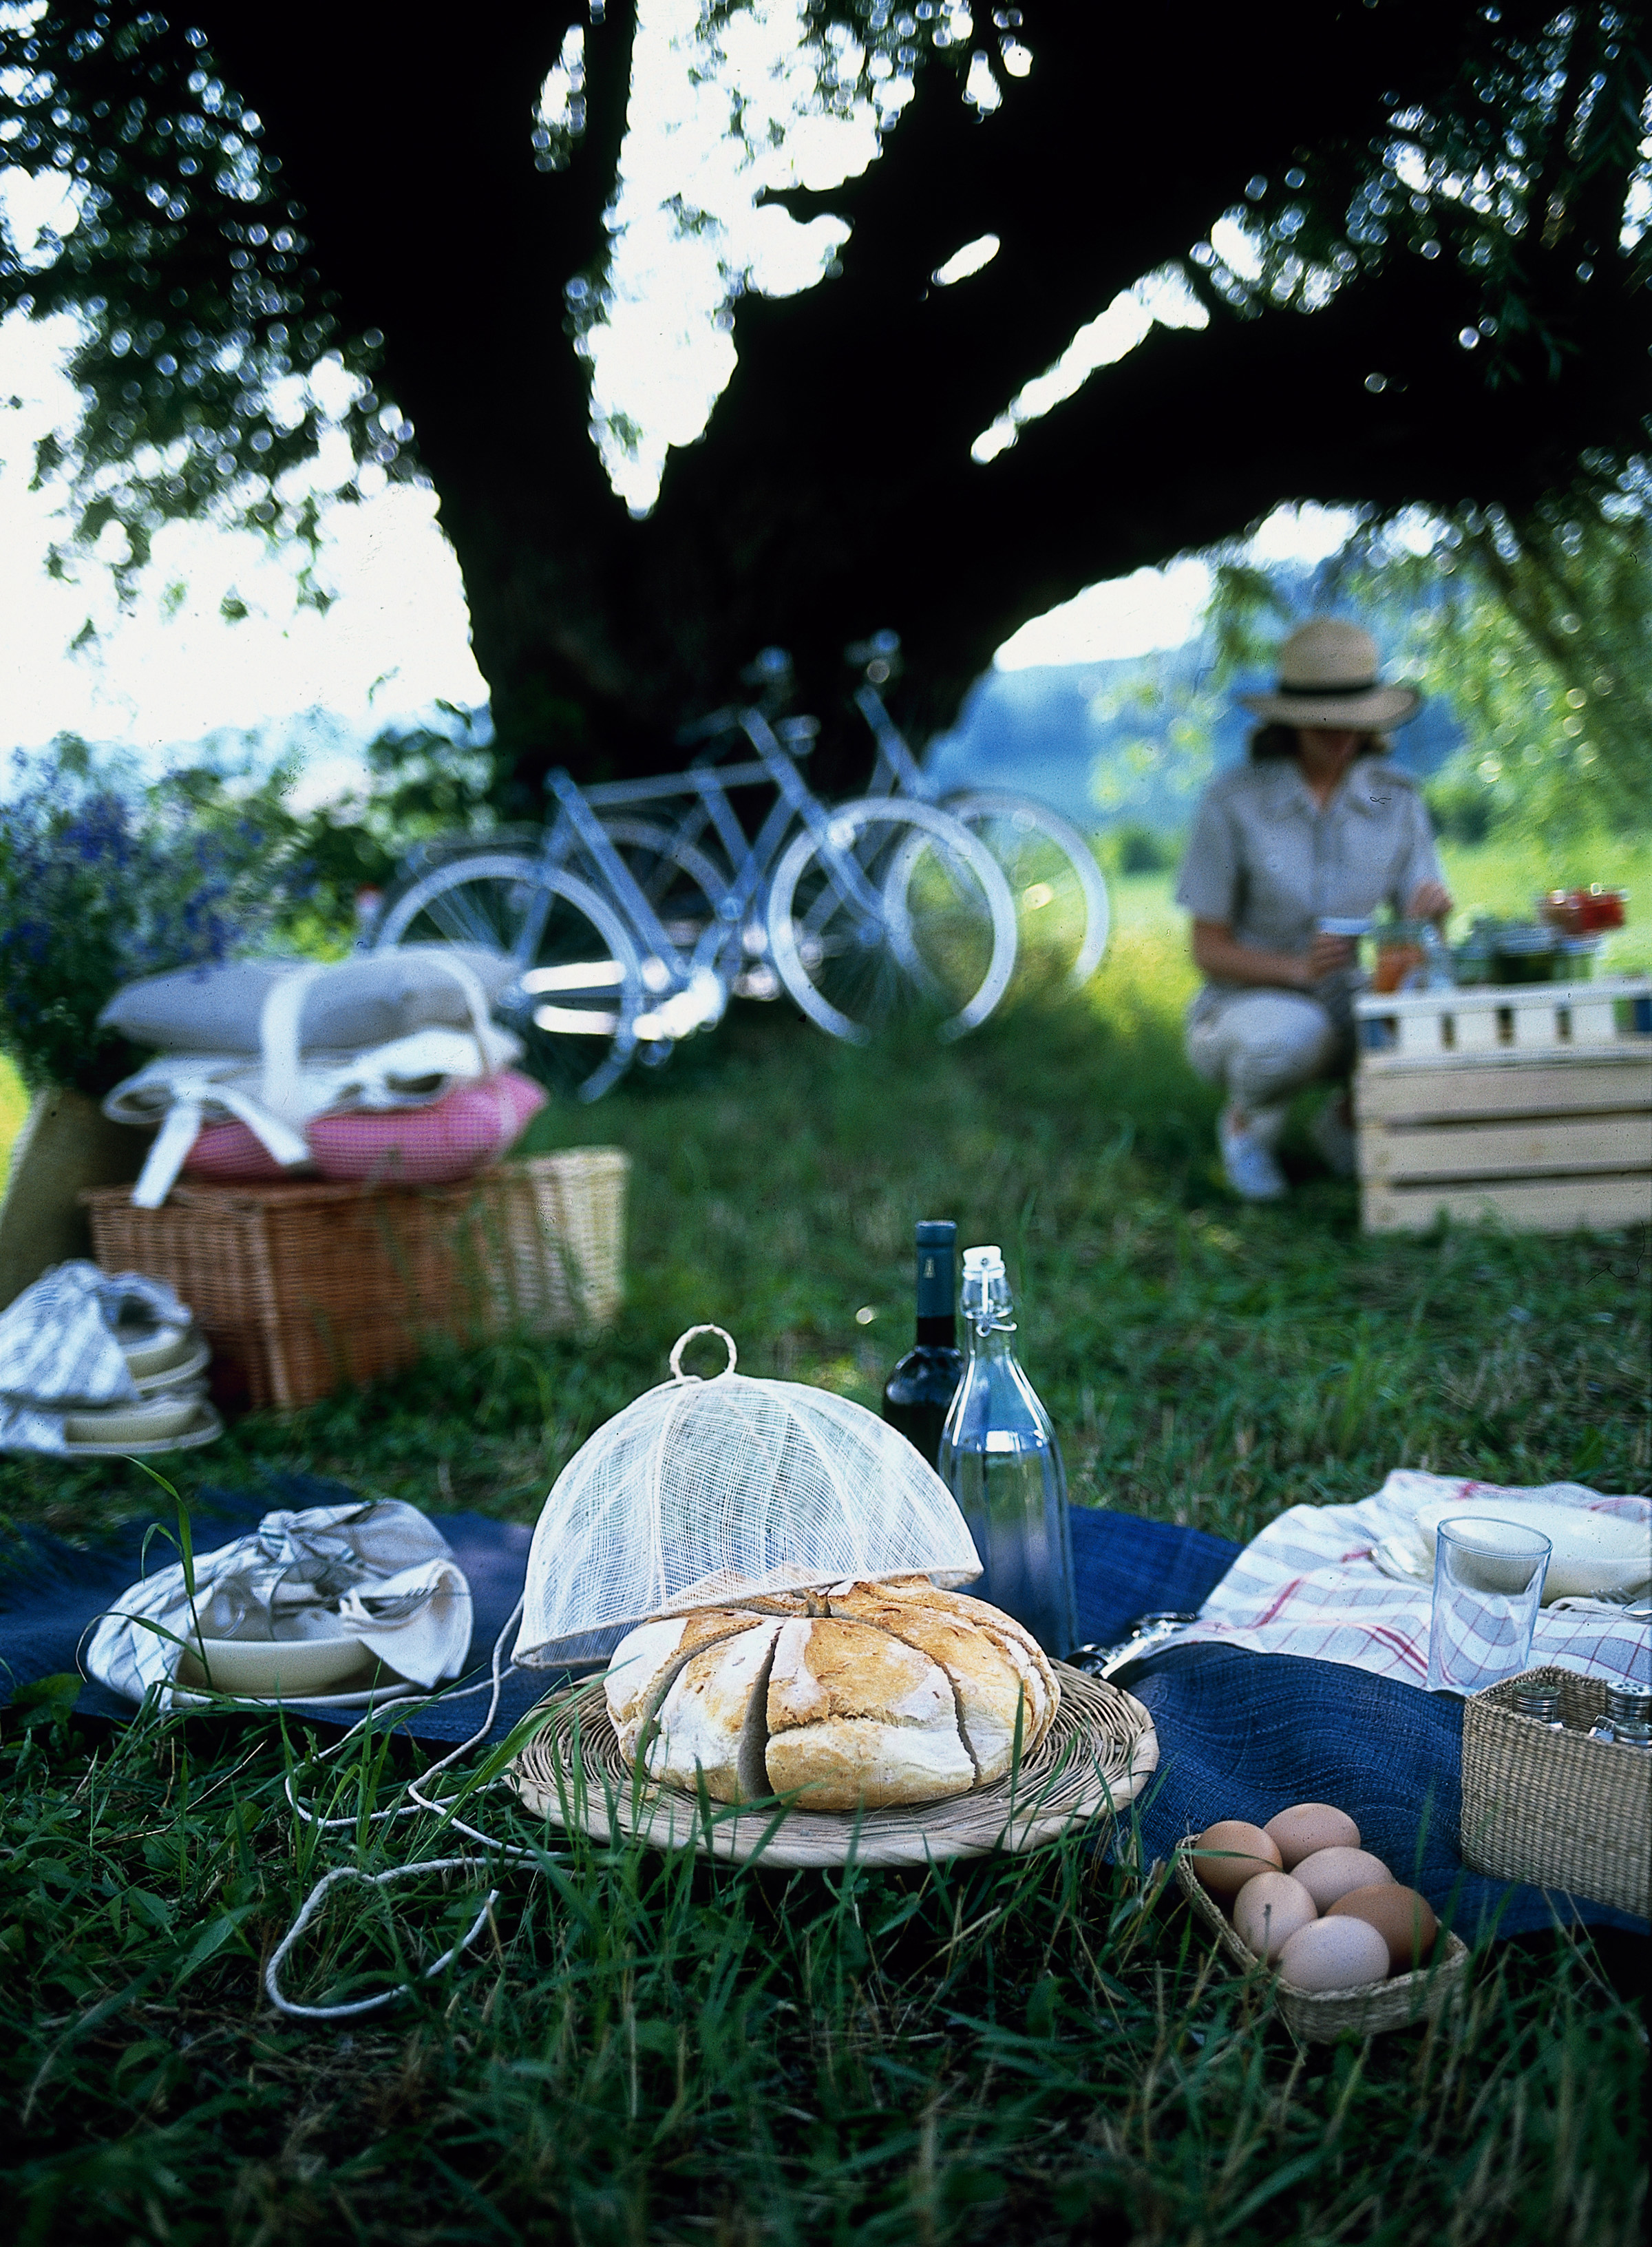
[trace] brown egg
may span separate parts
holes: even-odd
[[[1390,1882],[1393,1875],[1379,1859],[1365,1850],[1335,1846],[1298,1861],[1293,1875],[1307,1889],[1322,1915],[1342,1895],[1360,1888]]]
[[[1282,1871],[1259,1874],[1246,1883],[1233,1903],[1232,1916],[1235,1930],[1255,1954],[1272,1962],[1292,1936],[1319,1916],[1313,1900],[1301,1884]]]
[[[1191,1867],[1209,1894],[1225,1905],[1253,1878],[1263,1871],[1281,1869],[1280,1853],[1271,1838],[1259,1827],[1239,1820],[1217,1821],[1198,1838],[1191,1855]]]
[[[1382,1935],[1389,1950],[1393,1972],[1399,1974],[1428,1962],[1438,1932],[1438,1922],[1427,1900],[1414,1889],[1389,1882],[1353,1890],[1339,1897],[1330,1907],[1326,1917],[1351,1917],[1364,1921]]]
[[[1289,1873],[1305,1857],[1330,1847],[1359,1848],[1362,1838],[1357,1825],[1347,1813],[1328,1804],[1310,1802],[1292,1806],[1268,1820],[1264,1829],[1280,1848],[1283,1868]]]
[[[1327,1916],[1302,1928],[1286,1943],[1277,1964],[1281,1980],[1306,1991],[1329,1991],[1352,1989],[1386,1979],[1389,1970],[1389,1952],[1382,1936],[1367,1922],[1352,1917],[1333,1918]]]

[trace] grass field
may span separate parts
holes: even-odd
[[[0,2163],[23,2239],[279,2242],[330,2231],[360,2241],[780,2242],[1496,2242],[1496,2247],[1629,2247],[1644,2224],[1644,2032],[1628,1990],[1644,1946],[1529,1938],[1485,1953],[1458,2028],[1299,2053],[1259,1991],[1225,1981],[1178,1906],[1074,1847],[957,1873],[812,1876],[734,1873],[580,1845],[570,1860],[509,1870],[478,1957],[375,2024],[304,2031],[263,2009],[257,1971],[319,1868],[440,1854],[420,1820],[367,1828],[324,1848],[296,1834],[282,1793],[291,1754],[276,1726],[186,1720],[111,1736],[73,1723],[48,1690],[6,1718],[0,1759],[7,1808],[0,1868]],[[1119,885],[1121,930],[1090,1004],[1008,1021],[945,1053],[857,1055],[771,1009],[749,1011],[592,1110],[542,1117],[536,1144],[617,1143],[634,1157],[629,1304],[611,1334],[458,1355],[285,1422],[254,1418],[175,1467],[185,1496],[294,1465],[420,1502],[534,1520],[554,1472],[599,1422],[662,1373],[672,1339],[699,1319],[731,1328],[747,1369],[819,1382],[869,1402],[908,1338],[911,1222],[939,1214],[1007,1249],[1028,1365],[1062,1433],[1075,1498],[1246,1537],[1288,1503],[1363,1496],[1400,1463],[1525,1483],[1572,1474],[1611,1490],[1648,1487],[1648,1242],[1640,1236],[1535,1240],[1477,1231],[1363,1240],[1352,1190],[1318,1173],[1299,1130],[1286,1151],[1299,1189],[1284,1209],[1237,1205],[1213,1168],[1213,1100],[1182,1063],[1176,1018],[1189,980],[1163,880]],[[137,1470],[0,1464],[0,1516],[85,1540],[159,1495]],[[350,1957],[388,1959],[391,1923],[358,1897],[330,1915],[297,1974],[303,1995],[336,1988]],[[476,1911],[475,1886],[398,1889],[395,1925],[411,1956],[433,1956]],[[338,1814],[356,1814],[393,1773],[394,1756],[339,1777]],[[511,1829],[496,1794],[481,1822]]]

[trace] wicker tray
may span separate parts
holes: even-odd
[[[167,1281],[188,1306],[214,1349],[215,1386],[258,1408],[299,1409],[348,1381],[363,1382],[409,1363],[434,1339],[477,1340],[513,1328],[547,1333],[611,1320],[621,1297],[626,1156],[612,1149],[586,1149],[499,1164],[460,1185],[428,1187],[291,1182],[252,1185],[180,1184],[159,1210],[135,1209],[126,1188],[86,1192],[95,1258],[106,1271],[135,1270]]]
[[[511,1780],[529,1811],[603,1841],[637,1834],[663,1847],[695,1847],[700,1854],[741,1863],[756,1856],[776,1868],[817,1868],[848,1862],[888,1866],[1033,1849],[1092,1818],[1121,1810],[1135,1797],[1157,1763],[1157,1741],[1145,1708],[1119,1690],[1057,1663],[1062,1697],[1054,1725],[1014,1777],[944,1802],[850,1814],[711,1805],[708,1818],[696,1799],[672,1789],[635,1784],[610,1720],[600,1680],[552,1703],[553,1718],[518,1757]]]
[[[1301,2042],[1332,2042],[1346,2032],[1368,2037],[1433,2019],[1463,1990],[1471,1953],[1456,1934],[1442,1932],[1429,1965],[1383,1981],[1339,1991],[1309,1992],[1275,1980],[1275,2001],[1280,2016]],[[1246,1945],[1194,1873],[1185,1855],[1178,1853],[1174,1865],[1178,1884],[1198,1919],[1214,1934],[1223,1952],[1242,1972],[1270,1975],[1272,1970]]]
[[[1500,1682],[1466,1700],[1463,1726],[1460,1849],[1466,1864],[1504,1879],[1530,1882],[1652,1918],[1652,1753],[1584,1736],[1605,1711],[1606,1682],[1558,1667],[1543,1666]],[[1512,1711],[1514,1691],[1529,1684],[1559,1688],[1566,1733],[1554,1732]]]

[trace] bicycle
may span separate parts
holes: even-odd
[[[879,690],[898,673],[900,641],[898,634],[885,630],[845,650],[846,660],[863,673],[853,698],[877,743],[877,760],[867,796],[891,795],[936,802],[986,843],[1006,874],[1017,906],[1018,984],[1061,982],[1075,990],[1087,985],[1104,954],[1109,927],[1109,902],[1105,881],[1084,837],[1063,817],[1036,800],[1007,789],[972,789],[944,795],[919,765],[887,710]]]
[[[1007,988],[1014,967],[1015,908],[1004,877],[983,843],[933,805],[879,798],[828,808],[805,786],[795,761],[812,738],[812,721],[782,721],[785,740],[757,706],[704,721],[693,735],[743,730],[757,761],[732,768],[701,760],[683,774],[579,789],[563,771],[549,776],[556,814],[529,848],[467,837],[427,846],[383,902],[372,948],[440,939],[484,943],[515,958],[520,971],[501,1008],[524,1033],[537,1074],[587,1102],[607,1091],[642,1046],[645,1061],[666,1060],[675,1042],[715,1021],[741,974],[766,966],[821,1028],[862,1044],[903,1016],[925,1014],[942,1037],[959,1036],[984,1021]],[[728,802],[731,789],[772,784],[775,801],[749,840]],[[634,808],[686,796],[692,801],[673,828],[632,817]],[[707,830],[718,837],[731,862],[720,868],[697,842]]]

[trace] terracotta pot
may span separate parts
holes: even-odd
[[[13,1148],[3,1202],[0,1202],[0,1309],[3,1308],[52,1264],[92,1254],[87,1218],[78,1197],[84,1188],[121,1184],[135,1179],[148,1144],[147,1135],[106,1119],[97,1101],[66,1087],[37,1094]]]

